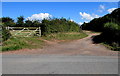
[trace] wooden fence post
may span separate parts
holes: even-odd
[[[39,26],[39,35],[41,38],[41,28]]]

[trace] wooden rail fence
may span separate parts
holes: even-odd
[[[41,37],[41,28],[39,27],[6,27],[6,29],[10,31],[13,36],[19,36],[26,37],[33,36],[37,36]]]

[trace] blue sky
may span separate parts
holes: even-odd
[[[50,17],[58,17],[56,18],[64,17],[68,19],[69,18],[74,21],[78,23],[88,22],[89,21],[93,19],[93,18],[97,18],[109,13],[114,10],[114,9],[118,7],[118,3],[116,2],[3,2],[2,5],[2,16],[5,17],[10,17],[14,19],[15,19],[19,16],[25,16],[23,17],[28,18],[32,20],[33,19],[40,19]]]

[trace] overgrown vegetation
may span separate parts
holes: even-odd
[[[85,24],[81,25],[81,28],[84,30],[90,30],[100,32],[104,31],[106,29],[104,27],[105,23],[112,22],[117,24],[120,25],[120,8],[119,8],[115,10],[110,14],[108,14],[102,17],[98,18],[96,18],[92,20],[88,23],[83,23]]]
[[[70,32],[72,33],[63,33],[51,34],[43,37],[44,39],[49,40],[67,40],[67,41],[71,40],[80,39],[88,36],[84,33]]]
[[[6,41],[5,40],[2,47],[2,51],[8,51],[12,50],[10,51],[14,50],[25,49],[26,48],[31,49],[42,48],[44,44],[44,41],[42,40],[38,37],[12,37]],[[59,33],[47,35],[48,36],[43,36],[42,39],[51,40],[63,40],[67,41],[72,40],[79,39],[83,38],[87,36],[85,33],[79,33],[75,32],[77,33],[74,32],[72,33]]]
[[[10,33],[5,27],[6,26],[0,25],[2,32],[1,30],[2,41],[5,41],[10,38],[11,34]]]
[[[2,20],[3,22],[4,29],[3,30],[5,30],[5,31],[3,31],[4,34],[3,35],[4,35],[3,37],[6,37],[4,38],[5,39],[3,43],[2,51],[8,51],[8,50],[18,50],[18,49],[23,49],[23,48],[39,48],[39,47],[42,47],[43,44],[45,43],[43,41],[39,40],[39,37],[35,37],[34,35],[33,37],[22,37],[23,34],[27,34],[28,31],[27,30],[25,30],[22,32],[22,35],[18,33],[17,35],[19,35],[19,36],[15,36],[14,38],[13,35],[11,36],[8,30],[5,29],[5,27],[10,26],[10,27],[14,27],[14,30],[16,30],[16,31],[11,32],[11,34],[13,34],[16,33],[16,31],[18,31],[21,30],[22,28],[24,28],[24,27],[29,27],[30,29],[33,29],[37,27],[41,27],[41,34],[42,34],[42,37],[40,37],[48,40],[56,39],[56,40],[75,40],[75,39],[80,39],[86,37],[87,35],[86,34],[82,32],[82,30],[80,28],[78,24],[72,21],[69,20],[70,19],[60,18],[59,20],[58,18],[54,18],[54,19],[44,19],[42,21],[39,21],[39,20],[34,20],[34,21],[31,21],[31,20],[26,20],[24,21],[25,18],[23,16],[21,16],[17,18],[17,22],[14,22],[14,20],[11,18],[10,17],[3,17]],[[7,34],[6,32],[8,32]],[[10,36],[12,37],[10,38]],[[8,38],[10,38],[9,40]],[[30,30],[29,30],[30,31]],[[8,35],[9,34],[9,35]],[[8,37],[9,36],[9,37]]]
[[[15,26],[15,23],[13,19],[9,17],[4,17],[0,18],[1,21],[4,26]]]
[[[44,44],[44,42],[37,37],[13,37],[4,42],[2,47],[2,51],[6,51],[15,50],[27,48],[30,49],[38,48],[42,48],[42,47]]]
[[[80,29],[78,24],[69,20],[64,19],[66,18],[63,18],[59,19],[47,20],[43,19],[45,20],[42,20],[41,32],[42,30],[42,35],[45,35],[53,33],[60,33],[61,31],[61,33],[65,32],[63,33],[68,32],[81,32],[82,34],[82,30]]]
[[[85,23],[82,25],[82,29],[87,30],[98,31],[103,32],[98,36],[94,37],[93,40],[95,43],[101,43],[108,47],[109,48],[116,51],[120,51],[120,8],[119,8],[115,10],[110,14],[108,14],[100,18],[94,19],[89,23]]]
[[[4,26],[16,27],[20,28],[18,27],[41,27],[42,35],[45,35],[53,33],[66,32],[80,32],[83,30],[80,29],[78,24],[72,21],[69,20],[71,19],[59,18],[61,19],[56,18],[50,19],[44,19],[40,21],[41,20],[36,20],[30,21],[32,20],[25,20],[24,22],[24,18],[25,17],[21,16],[17,18],[17,22],[15,23],[13,19],[9,17],[3,17],[2,19]]]

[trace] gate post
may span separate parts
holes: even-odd
[[[41,28],[39,26],[39,35],[41,38]]]

